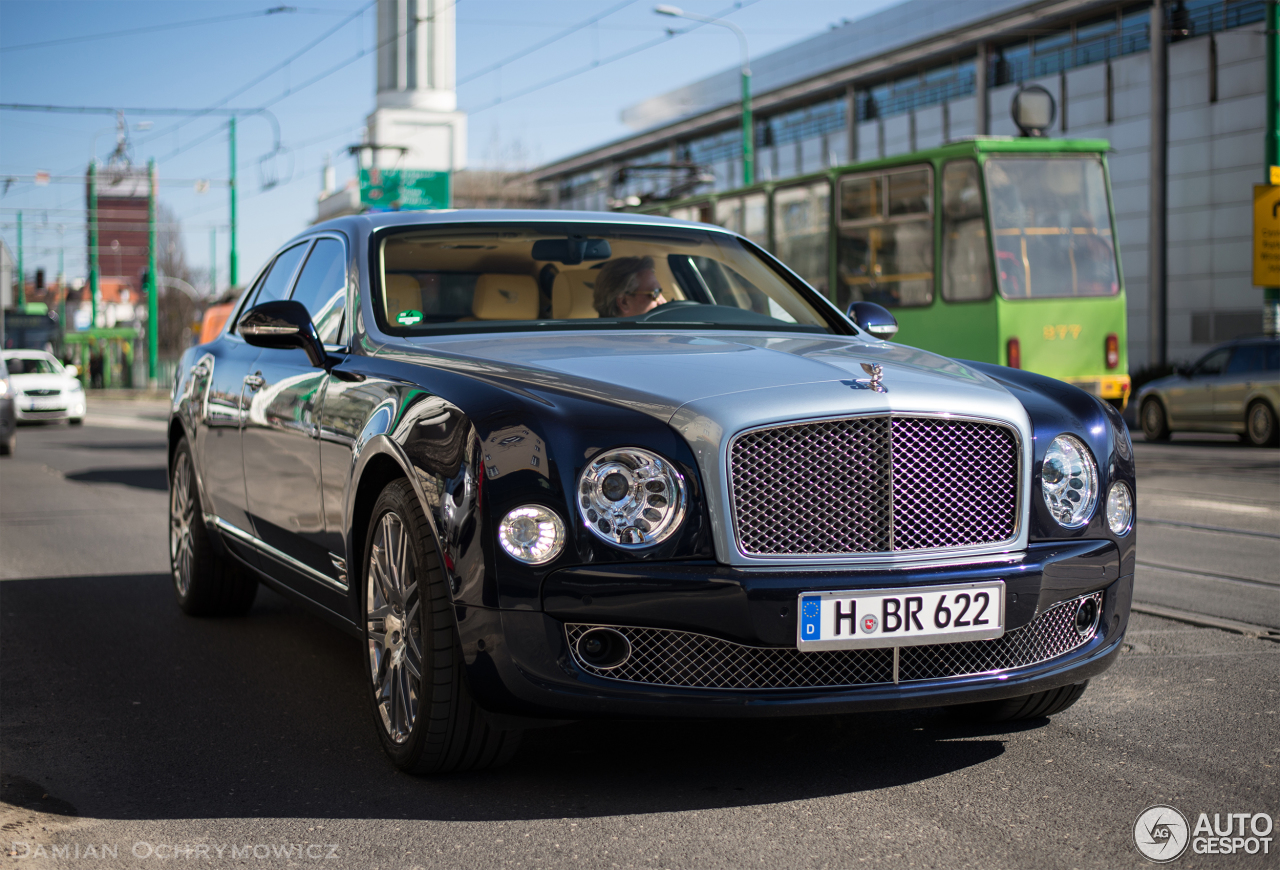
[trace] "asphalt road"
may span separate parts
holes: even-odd
[[[969,726],[940,711],[749,723],[582,723],[530,732],[516,761],[501,771],[424,780],[402,775],[383,758],[362,694],[358,643],[264,589],[244,620],[194,620],[182,616],[171,599],[165,552],[164,434],[155,407],[99,406],[87,426],[22,428],[16,456],[0,461],[0,826],[11,866],[318,866],[363,868],[1148,867],[1133,845],[1130,829],[1144,807],[1169,803],[1194,821],[1203,813],[1280,813],[1280,642],[1138,614],[1132,620],[1127,651],[1073,709],[1012,728]],[[1279,454],[1218,443],[1139,444],[1140,568],[1137,597],[1145,602],[1267,626],[1280,625],[1276,571]],[[1173,867],[1280,867],[1278,827],[1268,856],[1183,855]]]

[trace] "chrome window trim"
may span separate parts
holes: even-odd
[[[250,545],[264,554],[309,577],[331,588],[344,593],[349,592],[349,585],[326,575],[285,553],[273,547],[254,535],[231,524],[216,515],[205,513],[204,518],[206,523],[214,526],[221,532]],[[336,568],[341,560],[331,554]]]
[[[898,567],[903,563],[921,563],[951,557],[959,559],[990,554],[1004,554],[1023,547],[1027,507],[1026,492],[1030,484],[1030,461],[1019,426],[1008,420],[986,416],[916,411],[872,410],[853,414],[849,413],[798,418],[755,425],[735,432],[725,443],[721,457],[723,485],[727,491],[728,519],[736,561],[746,565],[814,564]],[[989,544],[856,554],[794,554],[766,555],[748,554],[743,549],[738,529],[736,501],[732,477],[731,459],[733,448],[740,437],[759,431],[797,425],[857,419],[875,417],[952,420],[1000,426],[1010,431],[1014,438],[1018,465],[1016,472],[1015,512],[1013,533],[1009,538]],[[892,474],[892,453],[889,467]]]

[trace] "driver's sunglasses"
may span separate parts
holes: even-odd
[[[647,296],[656,301],[657,298],[663,294],[663,289],[659,287],[652,290],[646,291],[638,290],[632,291],[625,295],[630,296]]]

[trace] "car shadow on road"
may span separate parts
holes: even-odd
[[[65,479],[85,483],[108,483],[121,484],[132,487],[153,490],[168,491],[167,470],[163,467],[145,467],[143,468],[119,468],[93,469],[66,474]]]
[[[0,629],[5,801],[37,809],[107,819],[302,818],[398,818],[426,820],[577,818],[759,805],[906,785],[983,764],[1003,754],[1006,730],[966,726],[941,711],[919,711],[803,719],[577,723],[530,731],[515,762],[500,770],[425,779],[396,771],[382,753],[365,700],[359,643],[264,588],[246,619],[200,620],[183,616],[173,601],[168,574],[149,574],[4,581]]]

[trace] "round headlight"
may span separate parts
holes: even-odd
[[[511,556],[519,561],[532,565],[544,564],[556,558],[563,549],[566,538],[564,523],[555,512],[538,505],[527,505],[513,509],[504,516],[499,525],[498,534],[500,545]]]
[[[679,525],[685,512],[686,498],[685,482],[681,474],[671,463],[655,453],[637,448],[622,448],[603,452],[584,468],[579,478],[578,499],[583,522],[595,535],[608,543],[626,548],[639,548],[657,544],[671,535]]]
[[[1122,536],[1128,533],[1132,525],[1133,515],[1133,499],[1128,487],[1121,481],[1112,486],[1109,492],[1106,505],[1106,513],[1108,525],[1111,531],[1118,536]]]
[[[1086,525],[1093,513],[1098,494],[1098,474],[1089,450],[1079,439],[1069,435],[1059,435],[1049,446],[1042,465],[1042,489],[1045,502],[1054,519],[1063,527],[1076,528]]]

